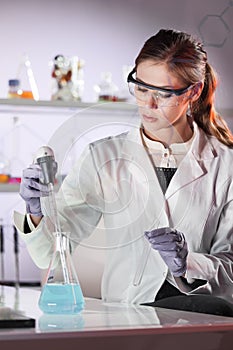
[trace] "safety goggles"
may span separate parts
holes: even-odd
[[[143,102],[147,101],[150,96],[155,100],[158,107],[162,107],[175,106],[179,105],[179,96],[183,95],[188,91],[193,88],[194,85],[190,85],[187,87],[179,89],[170,89],[153,86],[137,80],[135,77],[136,73],[135,67],[129,74],[127,80],[129,91],[136,99]]]

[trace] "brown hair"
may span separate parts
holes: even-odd
[[[169,29],[161,29],[158,33],[147,40],[139,53],[135,61],[136,70],[139,63],[149,59],[159,63],[166,63],[169,71],[176,75],[183,83],[187,85],[203,82],[204,86],[200,96],[191,106],[191,114],[198,126],[204,130],[206,134],[215,136],[221,142],[229,147],[233,147],[233,136],[225,121],[216,111],[214,105],[214,96],[217,84],[217,79],[216,74],[207,60],[207,55],[201,43],[196,40],[189,34]]]

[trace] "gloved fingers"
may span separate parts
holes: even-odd
[[[152,247],[153,247],[153,249],[166,252],[170,252],[175,251],[173,252],[177,252],[181,249],[176,245],[176,243],[171,244],[170,242],[168,243],[169,242],[161,243],[154,243],[150,241],[148,242],[150,242]]]
[[[49,195],[49,194],[48,190],[47,192],[42,192],[38,190],[33,189],[33,192],[32,190],[28,188],[24,188],[23,192],[21,189],[19,193],[21,197],[25,200],[30,200],[34,198],[38,198],[45,197]]]
[[[178,244],[178,245],[182,243],[181,239],[180,241],[175,235],[174,237],[170,235],[171,236],[155,237],[147,238],[149,242],[153,245],[159,245],[170,246],[174,246]]]
[[[20,194],[25,200],[26,198],[41,197],[48,196],[49,194],[48,186],[40,183],[33,179],[23,179],[20,185]]]
[[[148,239],[151,244],[162,244],[176,242],[182,242],[184,238],[184,237],[181,233],[174,229],[168,228],[161,228],[150,231],[146,231],[145,234],[146,238]]]
[[[42,170],[40,166],[36,164],[32,164],[27,168],[23,170],[22,177],[24,179],[34,179],[39,181],[39,179],[43,179],[43,175]]]
[[[31,191],[35,190],[42,193],[43,194],[47,195],[49,194],[48,185],[38,182],[36,180],[32,179],[29,179],[24,183],[24,187],[30,190]]]
[[[186,244],[181,248],[177,246],[171,247],[157,246],[156,248],[156,245],[152,245],[153,249],[157,250],[162,254],[160,255],[166,256],[170,258],[177,259],[175,258],[182,259],[183,259],[187,257],[188,250],[187,249],[187,244]]]
[[[164,236],[164,235],[169,233],[174,230],[169,227],[162,227],[160,228],[154,229],[150,231],[145,231],[145,235],[149,238],[151,237],[155,237]]]

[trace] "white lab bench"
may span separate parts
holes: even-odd
[[[15,309],[24,314],[37,319],[35,328],[0,329],[0,348],[4,350],[18,349],[29,350],[54,349],[58,350],[85,349],[103,350],[107,349],[130,350],[149,349],[164,350],[181,350],[185,349],[192,350],[196,349],[221,350],[232,349],[233,339],[233,318],[165,309],[114,303],[106,303],[99,299],[86,298],[84,311],[76,315],[46,315],[41,312],[38,306],[40,290],[27,288],[2,287],[3,304]]]

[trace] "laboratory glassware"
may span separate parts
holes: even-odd
[[[112,73],[110,72],[102,72],[101,75],[101,79],[100,83],[94,86],[94,91],[97,96],[96,97],[98,101],[108,101],[112,102],[117,101],[118,97],[117,98],[118,90],[119,90],[117,85],[112,81]]]
[[[9,182],[10,176],[10,162],[8,158],[1,152],[0,153],[0,183],[5,183]]]
[[[12,99],[19,98],[21,97],[22,91],[20,87],[20,80],[18,79],[9,79],[8,82],[8,93],[7,97]]]
[[[70,246],[70,241],[68,236],[66,233],[56,232],[55,237],[54,253],[45,278],[45,284],[43,285],[39,301],[39,307],[44,313],[53,314],[72,314],[79,313],[84,307],[84,299],[81,287],[79,283],[71,255]]]
[[[39,300],[39,308],[45,313],[68,314],[72,314],[80,312],[84,307],[84,299],[81,287],[79,283],[78,279],[72,259],[71,252],[71,247],[69,234],[61,231],[60,223],[58,217],[54,188],[55,177],[54,174],[54,164],[55,162],[53,150],[47,146],[43,146],[38,150],[36,162],[41,166],[44,179],[43,182],[48,185],[49,193],[48,199],[49,203],[50,211],[52,214],[51,219],[53,220],[55,229],[54,236],[54,249],[51,261],[49,265],[44,284],[42,288]]]

